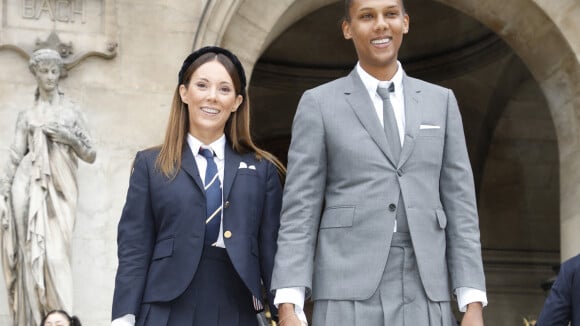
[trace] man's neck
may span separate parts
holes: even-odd
[[[377,66],[360,63],[362,69],[364,69],[367,73],[380,81],[390,81],[396,73],[398,69],[397,60],[395,62],[386,66]]]

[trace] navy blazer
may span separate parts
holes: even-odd
[[[567,326],[570,321],[572,326],[580,326],[580,254],[562,263],[556,280],[545,302],[541,313],[537,321],[537,326]]]
[[[186,143],[183,151],[181,167],[174,179],[167,179],[154,165],[160,149],[150,149],[137,153],[131,175],[126,201],[118,227],[118,268],[115,283],[112,312],[113,320],[128,314],[138,315],[142,303],[172,301],[184,292],[194,277],[201,255],[204,244],[206,205],[203,183],[191,150]],[[282,195],[281,182],[275,166],[267,159],[257,160],[254,153],[237,154],[226,141],[223,189],[224,193],[223,230],[231,232],[231,237],[224,239],[227,252],[236,270],[251,293],[257,298],[262,298],[262,283],[269,289],[275,254]],[[270,294],[269,301],[272,310],[273,298]]]

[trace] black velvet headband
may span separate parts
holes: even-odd
[[[186,71],[192,63],[196,60],[201,56],[207,53],[223,54],[225,56],[232,62],[236,69],[238,73],[241,85],[241,94],[245,96],[246,80],[245,72],[241,63],[238,59],[233,53],[226,49],[215,46],[206,46],[195,51],[188,56],[184,61],[178,75],[178,79],[179,85],[184,84],[184,76]]]

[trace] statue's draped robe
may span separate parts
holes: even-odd
[[[76,175],[77,167],[77,157],[71,146],[52,141],[42,130],[43,125],[55,123],[69,128],[86,143],[88,134],[85,129],[84,118],[72,103],[61,97],[59,106],[50,106],[50,110],[42,110],[35,106],[20,113],[17,124],[15,141],[11,149],[11,160],[14,172],[11,191],[11,208],[6,211],[12,215],[5,218],[7,226],[2,228],[4,234],[2,238],[4,273],[8,290],[14,324],[35,326],[39,324],[43,314],[54,309],[73,311],[73,290],[71,266],[71,244],[76,212],[78,192]]]

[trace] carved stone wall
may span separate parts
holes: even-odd
[[[60,84],[63,91],[78,102],[87,116],[99,155],[94,165],[80,164],[78,177],[80,192],[73,248],[75,311],[85,325],[106,325],[110,317],[110,308],[116,264],[116,228],[126,193],[131,162],[136,151],[160,143],[182,59],[195,47],[208,44],[217,44],[227,47],[239,55],[250,76],[256,63],[271,43],[289,27],[307,14],[337,0],[286,0],[282,1],[240,0],[0,0],[0,138],[0,165],[4,162],[12,136],[17,112],[33,100],[35,81],[28,71],[26,55],[34,48],[37,39],[45,41],[54,28],[63,43],[73,45],[72,61],[91,51],[107,54],[116,53],[115,57],[106,61],[94,55],[79,61]],[[580,105],[580,21],[580,3],[575,0],[486,0],[437,0],[478,20],[502,38],[520,58],[533,77],[547,102],[558,146],[560,197],[561,258],[565,259],[580,251],[580,239],[575,235],[580,226],[580,210],[576,202],[580,195],[580,153],[578,124]],[[486,271],[496,281],[495,288],[502,288],[502,283],[525,286],[529,279],[501,278],[508,273],[525,276],[543,275],[547,272],[534,265],[536,261],[550,261],[550,257],[533,257],[526,261],[530,273],[526,274],[517,260],[518,254],[513,252],[506,256],[496,252],[489,252],[485,258],[494,262]],[[518,291],[495,297],[494,306],[517,302],[529,296]],[[9,325],[4,285],[0,282],[0,325]],[[533,98],[534,86],[518,90],[522,99]],[[518,103],[511,103],[511,116],[517,116]],[[525,304],[539,306],[541,300],[536,300]],[[506,137],[512,137],[503,129],[497,129]]]

